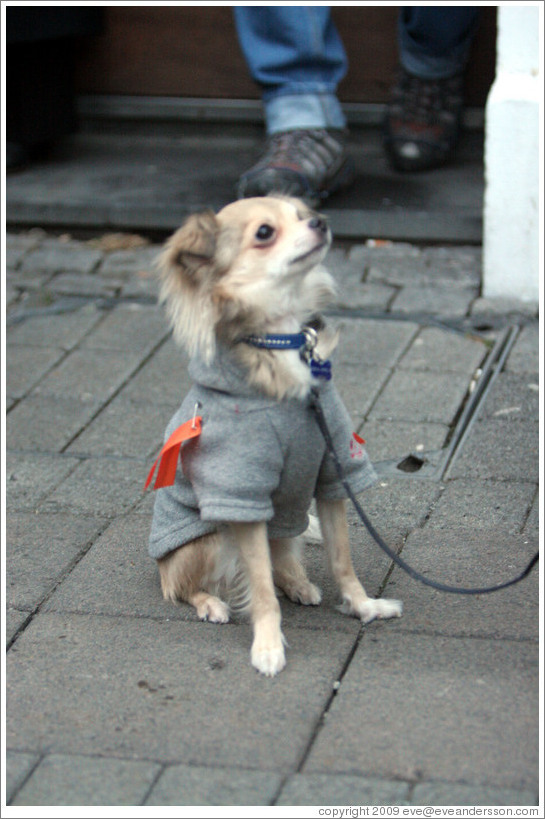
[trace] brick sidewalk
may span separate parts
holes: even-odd
[[[150,267],[158,247],[125,237],[85,241],[33,232],[7,236],[7,464],[8,801],[18,805],[536,805],[538,784],[538,574],[499,594],[469,599],[440,595],[394,570],[351,515],[351,539],[356,567],[370,593],[403,598],[404,618],[366,627],[337,613],[334,591],[316,546],[308,549],[309,573],[325,594],[323,606],[304,609],[282,600],[283,622],[289,645],[287,670],[272,680],[261,679],[249,665],[250,632],[244,621],[221,627],[198,622],[189,607],[163,603],[154,564],[146,554],[153,496],[141,490],[167,422],[188,387],[185,356],[172,344]],[[513,303],[489,303],[479,297],[480,249],[367,244],[333,249],[328,263],[340,283],[339,307],[332,319],[342,325],[341,345],[334,369],[337,385],[380,473],[379,484],[361,498],[386,540],[419,569],[448,583],[479,585],[512,576],[535,550],[538,540],[538,326],[533,308]],[[462,447],[446,473],[425,470],[448,446],[469,393],[503,327],[520,326],[505,365],[491,386]],[[425,466],[411,473],[397,468],[411,454]]]

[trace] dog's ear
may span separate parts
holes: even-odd
[[[166,246],[162,266],[177,269],[188,279],[197,282],[213,263],[216,251],[219,226],[215,215],[211,210],[200,213],[192,214],[178,231],[171,237]]]

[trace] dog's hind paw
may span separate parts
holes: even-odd
[[[319,605],[322,599],[322,595],[320,589],[310,582],[305,589],[300,589],[298,595],[298,601],[303,605]]]
[[[199,603],[196,608],[198,617],[203,620],[215,623],[227,623],[229,620],[229,606],[218,598],[209,595],[206,599]]]
[[[309,581],[303,584],[287,584],[282,587],[282,590],[289,599],[298,604],[305,605],[319,605],[322,599],[322,595],[320,589]]]
[[[363,623],[368,623],[376,619],[385,619],[401,617],[403,609],[402,601],[389,599],[373,599],[369,598],[356,602],[346,597],[342,605],[341,610],[345,613],[351,614],[360,618]]]

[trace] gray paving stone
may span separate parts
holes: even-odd
[[[156,275],[144,270],[133,274],[121,285],[120,294],[122,298],[148,300],[153,303],[157,302],[159,295],[159,285]]]
[[[283,778],[274,772],[240,770],[235,768],[215,769],[201,766],[177,765],[168,768],[161,776],[145,803],[147,805],[221,806],[270,805]]]
[[[382,388],[390,376],[390,370],[376,367],[356,367],[352,364],[343,364],[339,363],[334,366],[334,377],[336,386],[351,417],[354,430],[358,430],[365,416],[369,412]]]
[[[8,655],[7,692],[11,707],[6,726],[6,746],[53,753],[98,755],[229,768],[235,758],[240,768],[287,773],[294,769],[305,750],[354,641],[350,635],[287,628],[286,635],[290,648],[287,668],[277,678],[265,679],[251,668],[249,660],[250,634],[248,626],[161,622],[140,618],[119,618],[40,614],[34,620]]]
[[[14,271],[18,268],[21,263],[26,252],[26,248],[22,247],[11,246],[6,248],[6,266],[8,270]]]
[[[77,467],[48,497],[40,506],[40,511],[51,512],[63,511],[78,514],[112,517],[126,513],[141,498],[147,465],[127,459],[114,460],[91,458],[79,463]]]
[[[398,478],[380,478],[376,484],[359,497],[359,501],[375,526],[391,546],[401,547],[407,534],[422,525],[440,492],[440,487],[434,482],[422,480],[416,477]],[[374,556],[381,554],[378,546],[370,539],[351,504],[348,504],[348,518],[369,544],[368,560],[372,563]]]
[[[443,285],[448,284],[453,288],[458,287],[478,286],[480,282],[480,248],[466,247],[444,248],[428,248],[421,250],[417,246],[399,242],[376,247],[365,245],[355,245],[349,250],[349,261],[363,266],[367,279],[373,281],[381,280],[399,286]]]
[[[11,266],[12,255],[8,250],[7,257],[6,282],[13,288],[23,303],[49,291],[48,284],[51,280],[54,274],[50,272],[44,273],[34,270],[25,270],[20,264],[15,268]],[[42,290],[40,295],[32,291]]]
[[[108,456],[136,458],[150,458],[158,453],[163,442],[164,431],[175,409],[161,405],[133,403],[117,396],[108,404],[88,426],[81,424],[78,429],[84,429],[68,448],[67,452],[74,454],[87,454],[101,457]]]
[[[469,336],[433,327],[424,327],[400,360],[398,366],[402,370],[410,369],[431,372],[460,372],[469,375],[482,364],[487,354],[488,350],[483,341],[476,336]]]
[[[96,330],[88,335],[83,342],[84,347],[96,350],[107,349],[147,353],[163,339],[168,335],[168,326],[163,311],[155,306],[144,305],[136,303],[121,304],[109,312]]]
[[[90,329],[95,325],[100,322],[104,315],[92,303],[71,311],[58,314],[44,312],[40,314],[29,316],[26,320],[7,327],[7,339],[10,344],[42,347],[46,340],[49,347],[59,347],[65,350],[69,350],[76,346]]]
[[[329,271],[339,285],[346,279],[356,279],[363,282],[364,274],[362,265],[352,260],[344,247],[336,247],[334,244],[329,251],[324,262]]]
[[[27,397],[8,413],[6,425],[6,440],[10,449],[26,451],[53,452],[61,452],[67,445],[87,424],[100,407],[98,402],[87,396],[82,400],[76,397],[33,394]]]
[[[7,750],[5,759],[6,761],[6,789],[5,796],[7,805],[10,803],[14,795],[40,759],[38,755],[21,751],[15,751]]]
[[[479,418],[486,417],[499,418],[507,420],[523,421],[539,418],[539,389],[538,378],[528,373],[522,373],[504,372],[499,375],[488,392],[484,401],[479,410]]]
[[[104,524],[101,519],[67,515],[51,515],[21,512],[9,514],[6,523],[6,601],[8,606],[25,610],[30,610],[40,603],[55,586],[70,567],[84,552],[96,537]]]
[[[355,245],[349,251],[348,256],[349,260],[363,269],[363,275],[366,281],[374,282],[379,281],[400,287],[410,284],[423,283],[429,280],[431,274],[427,272],[420,249],[415,246],[404,243],[392,243],[387,246],[372,247],[368,245]]]
[[[380,420],[378,421],[365,421],[358,432],[366,440],[366,448],[371,459],[374,463],[387,460],[396,460],[400,462],[409,454],[422,454],[434,451],[441,450],[448,434],[449,428],[446,424],[430,423],[412,423],[408,421],[396,421]]]
[[[5,625],[6,643],[8,644],[14,638],[17,633],[25,624],[29,619],[31,615],[28,611],[20,611],[14,608],[8,607],[5,612],[6,617],[5,620]]]
[[[28,231],[16,232],[6,232],[5,240],[6,250],[12,251],[21,250],[25,252],[36,248],[47,236],[46,232],[40,228],[34,228]]]
[[[97,299],[115,296],[120,290],[124,281],[111,279],[106,280],[94,274],[74,273],[59,273],[48,282],[48,286],[52,292],[56,294],[73,295],[79,295]]]
[[[19,398],[26,394],[60,359],[64,354],[63,350],[53,347],[44,346],[40,348],[10,345],[6,352],[6,390],[8,395],[15,398]]]
[[[494,531],[498,529],[515,533],[521,531],[527,518],[535,495],[536,487],[531,483],[484,481],[458,479],[447,483],[431,514],[427,527],[455,531],[458,527],[474,529],[478,531]]]
[[[408,796],[409,787],[407,783],[401,782],[385,781],[381,779],[339,774],[305,774],[293,774],[287,781],[276,804],[281,805],[311,805],[330,806],[334,805],[353,806],[409,805]]]
[[[155,261],[161,250],[160,246],[119,250],[105,253],[98,272],[100,276],[117,278],[120,277],[126,278],[130,275],[137,275],[142,272],[149,273],[153,271]]]
[[[354,774],[389,779],[425,779],[464,782],[468,785],[506,788],[518,790],[536,789],[538,781],[538,646],[528,642],[460,639],[403,633],[396,628],[387,628],[370,638],[366,635],[360,643],[322,728],[304,766],[304,773]]]
[[[122,390],[121,397],[132,402],[158,405],[162,404],[169,405],[174,413],[191,387],[192,381],[187,370],[188,364],[188,357],[185,352],[176,345],[172,339],[168,339],[153,355],[139,371],[134,374],[130,381]]]
[[[160,770],[160,766],[149,762],[97,757],[95,758],[75,755],[51,754],[43,759],[13,800],[12,805],[90,806],[95,805],[140,805]]]
[[[413,792],[411,800],[411,805],[456,806],[529,806],[537,804],[537,794],[529,790],[523,791],[498,787],[499,788],[466,786],[460,784],[432,782],[417,784]]]
[[[98,353],[94,350],[84,348],[72,351],[67,357],[44,378],[36,389],[34,394],[60,396],[69,395],[83,402],[105,402],[135,372],[141,362],[141,354],[134,352],[110,350],[102,350]]]
[[[148,556],[148,544],[151,521],[143,516],[128,516],[119,518],[108,527],[82,560],[72,570],[55,592],[44,604],[44,611],[76,612],[170,619],[174,620],[187,619],[198,621],[191,606],[167,604],[162,597],[156,563]]]
[[[402,569],[395,567],[392,573],[385,594],[404,600],[404,616],[400,624],[400,629],[447,635],[502,639],[538,639],[539,609],[539,572],[536,567],[528,577],[515,586],[492,594],[463,596],[444,593],[426,586],[408,576]],[[429,578],[449,585],[473,588],[499,584],[520,574],[538,547],[538,539],[525,535],[518,535],[499,527],[480,529],[459,525],[413,531],[407,540],[401,555],[411,566]]]
[[[351,261],[344,250],[333,248],[329,253],[325,261],[326,266],[335,279],[338,289],[337,297],[335,301],[336,306],[351,309],[362,309],[386,311],[390,302],[396,293],[396,289],[380,283],[371,283],[365,282],[364,267]]]
[[[436,281],[448,281],[453,284],[457,283],[463,286],[472,284],[479,287],[481,281],[482,249],[480,245],[468,245],[464,246],[429,246],[422,249],[422,256],[426,264],[436,277]]]
[[[523,327],[511,351],[507,361],[505,370],[514,372],[539,373],[539,323],[533,322]]]
[[[495,418],[474,425],[464,442],[460,453],[450,468],[447,476],[454,478],[460,477],[469,478],[538,482],[539,444],[538,423],[532,420],[525,422]]]
[[[57,239],[48,238],[43,240],[37,248],[28,252],[23,259],[22,268],[26,271],[38,271],[42,273],[76,272],[87,275],[96,269],[102,258],[102,254],[98,251],[87,247],[79,242],[63,242]]]
[[[399,322],[375,320],[369,320],[361,321],[344,319],[336,322],[340,332],[340,338],[338,347],[335,353],[334,363],[345,364],[353,364],[359,367],[366,367],[392,368],[415,336],[419,329],[418,325],[411,322]]]
[[[8,451],[6,455],[6,505],[8,510],[28,511],[35,510],[41,501],[55,490],[58,485],[77,467],[79,460],[75,458],[58,458],[40,453],[12,453]]]
[[[447,424],[452,423],[467,391],[469,380],[468,376],[462,373],[434,374],[417,371],[395,371],[368,415],[370,420],[378,420],[382,419],[417,422],[427,422]]]
[[[397,292],[397,288],[378,282],[361,282],[357,280],[348,279],[343,281],[336,304],[339,307],[347,309],[355,309],[366,310],[372,312],[387,312]]]
[[[464,288],[454,289],[450,287],[442,287],[432,284],[428,286],[411,287],[407,286],[401,288],[391,304],[391,311],[410,314],[418,313],[459,317],[466,316],[472,303],[477,295],[477,288],[471,289]]]

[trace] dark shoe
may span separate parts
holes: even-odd
[[[341,188],[350,185],[354,178],[354,172],[352,164],[345,154],[344,135],[342,131],[319,129],[299,129],[274,134],[269,138],[265,154],[252,168],[241,176],[237,188],[237,198],[262,196],[275,192],[302,198],[314,205]]]
[[[388,156],[394,168],[400,171],[422,171],[443,165],[452,157],[459,136],[463,106],[463,75],[459,74],[451,78],[436,80],[422,79],[411,75],[401,69],[388,106],[384,126],[384,145]]]

